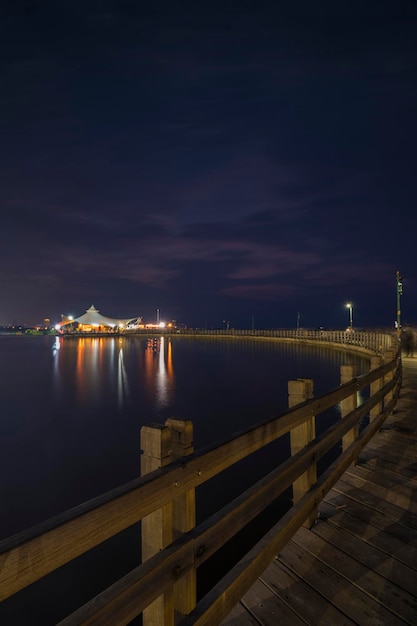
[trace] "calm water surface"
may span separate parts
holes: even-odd
[[[360,374],[369,368],[365,359],[319,347],[299,347],[265,340],[173,337],[132,337],[63,339],[46,336],[0,336],[1,421],[0,495],[1,501],[0,537],[6,537],[139,476],[140,462],[140,427],[174,417],[194,420],[195,449],[208,446],[251,425],[284,412],[288,406],[287,381],[298,377],[313,378],[316,397],[336,387],[340,384],[340,364],[356,362]],[[108,553],[103,550],[80,558],[70,572],[65,568],[4,603],[0,610],[0,623],[23,624],[30,614],[30,624],[52,624],[75,608],[68,600],[52,606],[49,589],[78,586],[82,589],[71,594],[78,603],[86,601],[95,591],[88,590],[92,567],[98,585],[108,585],[136,564],[141,547],[135,527],[108,543]],[[282,446],[262,454],[255,463],[243,465],[238,476],[231,474],[227,481],[216,481],[198,496],[198,517],[204,517],[214,510],[214,497],[222,504],[232,497],[243,476],[252,481],[263,462],[268,470],[277,463],[277,455],[286,454]]]

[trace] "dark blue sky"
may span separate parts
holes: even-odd
[[[207,3],[72,1],[16,2],[3,3],[0,12],[1,83],[0,96],[1,145],[0,150],[0,323],[40,323],[46,316],[57,322],[62,314],[81,315],[91,304],[110,317],[144,316],[144,321],[155,321],[155,312],[191,326],[223,327],[223,319],[236,327],[295,327],[299,311],[302,326],[344,328],[349,320],[346,302],[352,301],[356,326],[393,326],[396,318],[396,270],[403,274],[402,322],[417,323],[416,201],[417,181],[417,6],[415,2],[237,2]]]

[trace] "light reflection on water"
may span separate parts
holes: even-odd
[[[173,353],[171,339],[163,337],[147,339],[146,345],[142,340],[143,360],[139,348],[136,363],[126,366],[126,357],[131,357],[132,345],[123,338],[80,338],[75,341],[56,337],[52,349],[54,360],[54,382],[57,392],[72,382],[77,401],[80,406],[97,404],[102,393],[109,387],[115,386],[118,405],[121,410],[131,403],[130,388],[134,381],[134,367],[141,376],[136,381],[143,387],[148,397],[148,401],[156,410],[168,407],[172,401],[174,385]]]
[[[121,407],[128,402],[129,396],[129,385],[127,373],[125,365],[123,359],[123,349],[121,348],[119,352],[118,365],[117,379],[118,397],[119,407]]]
[[[162,337],[148,339],[145,354],[145,378],[147,382],[146,387],[149,400],[157,411],[168,408],[172,402],[174,389],[174,377],[172,347],[171,338]]]
[[[173,376],[172,353],[172,344],[169,338],[167,341],[167,349],[165,355],[165,338],[161,337],[158,341],[158,353],[159,351],[158,365],[156,373],[155,388],[156,386],[155,403],[158,409],[163,409],[170,405],[171,395],[173,391]]]

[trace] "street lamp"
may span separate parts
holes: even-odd
[[[401,298],[403,291],[403,285],[402,283],[403,279],[401,276],[399,271],[396,272],[397,294],[397,322],[396,320],[397,330],[398,336],[400,336],[401,330]]]
[[[349,310],[349,317],[350,331],[354,330],[353,329],[353,306],[351,302],[350,302],[346,304],[346,306]]]

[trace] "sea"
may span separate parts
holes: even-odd
[[[140,476],[140,429],[145,425],[160,423],[171,417],[194,421],[194,450],[206,449],[247,428],[278,416],[288,409],[287,381],[299,378],[312,378],[316,398],[340,385],[340,365],[356,363],[358,375],[369,370],[367,358],[322,346],[304,346],[256,338],[189,337],[175,334],[155,336],[151,334],[107,337],[0,336],[0,379],[1,383],[0,454],[0,539],[4,539]],[[0,624],[14,626],[54,624],[140,563],[140,527],[135,526],[0,604]],[[245,461],[241,467],[197,490],[197,523],[228,502],[241,491],[288,456],[288,439]],[[256,536],[258,529],[253,527],[249,537],[241,536],[229,545],[221,557],[199,570],[199,595],[204,594],[226,566],[239,556],[239,549]],[[272,518],[289,507],[291,494],[287,492],[268,515]],[[318,430],[338,418],[337,408],[322,416]]]

